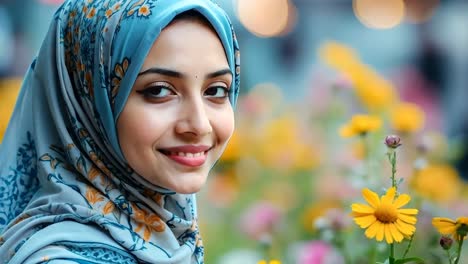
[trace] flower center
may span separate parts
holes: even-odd
[[[378,221],[385,223],[392,223],[396,221],[398,217],[398,214],[396,209],[393,205],[389,204],[382,204],[376,209],[374,214]]]

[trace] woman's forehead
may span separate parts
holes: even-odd
[[[228,62],[224,48],[217,34],[208,27],[200,23],[189,21],[182,21],[172,24],[164,29],[153,44],[142,66],[142,70],[152,67],[159,67],[173,69],[178,69],[178,71],[190,71],[213,72],[225,68],[229,68]]]

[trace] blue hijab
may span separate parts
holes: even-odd
[[[213,2],[204,0],[67,0],[57,11],[39,53],[26,74],[14,112],[0,149],[0,259],[6,263],[194,263],[203,263],[203,247],[198,228],[195,195],[184,195],[153,185],[134,172],[126,163],[118,143],[116,122],[148,53],[159,34],[176,15],[191,10],[197,11],[208,20],[217,33],[223,45],[230,68],[235,77],[230,92],[229,99],[234,108],[239,89],[239,54],[237,41],[227,15]]]

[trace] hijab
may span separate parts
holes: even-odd
[[[116,123],[148,52],[161,31],[179,14],[191,10],[198,12],[210,23],[221,41],[234,78],[228,99],[234,108],[239,90],[239,55],[238,44],[228,17],[222,9],[210,0],[67,0],[57,10],[38,54],[26,73],[13,114],[0,149],[0,258],[8,263],[35,263],[56,260],[86,263],[203,263],[204,251],[197,222],[196,194],[180,194],[152,184],[133,171],[125,161],[118,142]]]

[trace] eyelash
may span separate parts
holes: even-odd
[[[228,98],[229,94],[229,88],[222,86],[210,86],[212,87],[208,87],[205,91],[205,93],[211,89],[221,89],[223,90],[225,94],[221,96],[215,96],[211,95],[208,97],[219,99],[223,99]]]
[[[168,95],[158,96],[162,90],[166,90],[169,91],[170,95],[175,95],[175,92],[174,92],[172,87],[168,85],[154,85],[140,91],[136,91],[141,94],[146,98],[151,99],[163,99],[168,97]]]
[[[156,100],[164,102],[168,100],[172,95],[176,95],[172,86],[158,84],[160,85],[155,85],[151,86],[139,91],[136,92],[140,94],[141,94],[146,98],[152,100]],[[206,89],[204,93],[206,94],[208,90],[209,91],[216,88],[215,95],[207,95],[207,97],[218,102],[224,102],[229,96],[229,91],[230,89],[226,87],[217,85],[219,86],[211,86],[207,88]],[[220,88],[224,91],[224,95],[220,96],[216,96],[217,93]],[[163,90],[167,90],[169,92],[165,95],[159,95]]]

